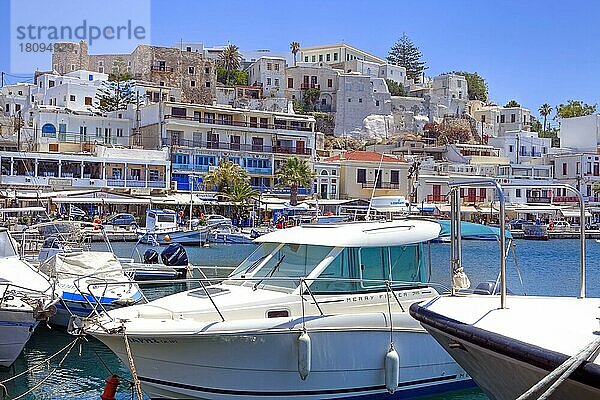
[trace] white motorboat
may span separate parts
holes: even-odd
[[[105,251],[84,251],[82,252],[58,253],[39,266],[39,270],[51,277],[56,279],[58,287],[62,292],[61,300],[57,305],[57,313],[51,319],[52,323],[62,326],[67,326],[72,315],[84,317],[102,310],[109,310],[132,305],[145,300],[138,286],[131,277],[125,274],[123,266],[113,253]]]
[[[580,230],[580,263],[575,269],[580,271],[580,289],[578,297],[510,296],[506,287],[506,253],[502,240],[500,250],[500,296],[465,295],[443,296],[422,304],[414,304],[409,311],[472,377],[491,400],[505,400],[543,398],[555,400],[577,399],[582,400],[600,399],[600,298],[586,298],[585,283],[585,229]],[[504,229],[504,198],[501,187],[494,183],[499,192],[501,229]],[[544,185],[548,188],[564,188],[574,191],[581,200],[581,216],[585,215],[580,192],[566,185]]]
[[[223,283],[171,295],[146,304],[115,310],[84,321],[84,330],[103,342],[129,366],[132,359],[144,392],[153,399],[274,399],[389,398],[403,398],[468,386],[473,383],[468,376],[407,312],[410,303],[432,298],[438,292],[428,283],[426,243],[438,236],[441,227],[436,222],[421,220],[405,221],[309,225],[269,233],[257,238],[260,245]]]
[[[54,287],[53,282],[25,261],[20,259],[16,250],[16,245],[6,228],[0,228],[0,289],[1,293],[0,304],[0,366],[8,367],[13,363],[26,344],[40,320],[46,320],[56,311],[54,305],[59,299],[60,291]]]
[[[249,244],[253,242],[254,238],[251,232],[247,233],[243,232],[240,228],[230,224],[222,224],[209,228],[208,241],[214,243],[239,244]]]
[[[152,210],[148,209],[146,213],[146,227],[138,229],[137,232],[140,237],[140,242],[153,245],[176,243],[184,245],[193,245],[197,246],[202,245],[207,242],[207,227],[201,226],[191,229],[184,228],[177,223],[178,214],[171,210]]]

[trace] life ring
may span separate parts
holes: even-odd
[[[549,230],[553,230],[554,226],[554,222],[552,221],[550,221],[549,224],[548,228]]]
[[[179,217],[183,217],[184,214],[182,210],[181,209],[178,213],[178,215]]]
[[[97,216],[95,219],[94,217],[93,224],[94,230],[99,230],[102,223],[102,222]]]

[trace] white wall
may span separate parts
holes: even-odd
[[[590,151],[595,152],[598,146],[600,135],[600,115],[593,115],[562,119],[559,133],[558,135],[560,139],[562,147],[571,148],[580,151]]]

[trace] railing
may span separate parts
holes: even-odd
[[[461,197],[463,201],[463,202],[472,203],[481,202],[485,202],[486,200],[486,196],[472,195],[465,195]]]
[[[399,189],[399,183],[383,182],[367,181],[362,183],[362,188],[364,189],[368,188],[385,189]]]
[[[107,179],[107,186],[120,187],[125,187],[125,180],[117,179]]]
[[[551,197],[541,196],[527,196],[526,199],[527,199],[527,203],[536,204],[548,204],[552,202],[552,198]]]
[[[174,170],[187,171],[202,172],[206,172],[210,169],[208,165],[184,164],[180,163],[173,163],[172,167],[173,167]]]
[[[245,167],[246,171],[251,174],[257,174],[270,175],[272,174],[272,170],[270,167],[266,168],[254,167]]]
[[[578,197],[574,196],[555,196],[552,198],[554,202],[559,203],[570,203],[577,202],[579,201]]]
[[[316,89],[320,89],[320,84],[316,83],[302,83],[301,85],[301,89],[304,90],[313,88]]]
[[[447,202],[448,200],[448,194],[431,194],[427,195],[427,202]]]
[[[147,183],[147,187],[152,188],[166,188],[166,183],[163,181],[148,181]]]
[[[286,121],[291,123],[281,124],[282,123],[274,124],[254,123],[229,120],[222,119],[204,118],[195,117],[183,115],[177,115],[167,114],[164,116],[167,121],[168,119],[194,121],[200,123],[215,125],[226,126],[247,127],[276,130],[281,129],[308,132],[313,131],[310,127],[292,124],[291,121]],[[308,124],[308,121],[297,121],[298,124]]]
[[[57,142],[66,143],[72,143],[97,144],[117,144],[117,138],[111,134],[111,137],[106,139],[104,136],[88,135],[81,134],[61,133],[60,132],[55,136],[42,136],[47,139],[51,139],[50,142],[53,142],[54,138]]]
[[[309,148],[261,145],[224,142],[202,141],[195,140],[179,139],[173,140],[167,137],[162,139],[163,145],[170,146],[175,146],[197,148],[202,148],[220,150],[242,151],[272,153],[303,155],[311,155],[313,150]]]

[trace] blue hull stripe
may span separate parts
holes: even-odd
[[[38,324],[36,323],[16,322],[10,321],[0,321],[0,326],[11,327],[34,327]]]
[[[234,390],[202,387],[144,377],[139,377],[140,381],[155,384],[200,392],[238,396],[279,397],[289,397],[308,396],[327,395],[348,394],[352,399],[401,398],[406,398],[410,396],[418,396],[474,386],[473,380],[467,379],[456,382],[447,382],[445,381],[457,379],[457,375],[448,375],[439,377],[399,383],[399,389],[394,395],[390,395],[387,391],[385,385],[365,387],[340,389],[309,390],[307,391],[256,391]],[[409,386],[419,385],[428,383],[435,384],[434,386],[428,386],[419,388],[403,389]],[[376,391],[384,391],[376,394],[366,394],[360,395],[359,392]]]
[[[100,303],[104,304],[108,304],[114,301],[119,300],[119,298],[115,298],[103,297],[97,298],[91,295],[86,295],[85,298],[80,294],[78,293],[67,292],[63,292],[62,296],[62,300],[68,301],[81,302],[86,302],[86,297],[89,302],[93,304],[99,301]],[[141,298],[141,294],[138,290],[131,298],[135,301]]]

